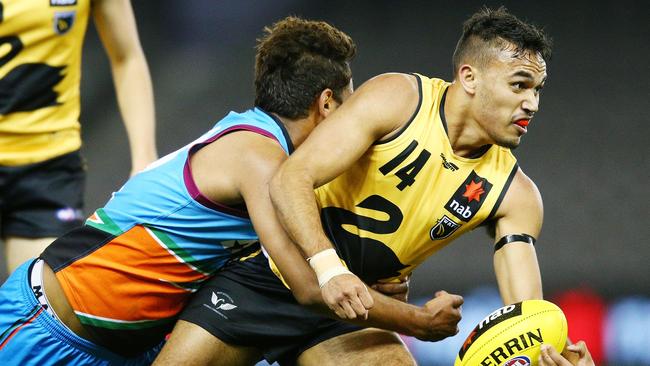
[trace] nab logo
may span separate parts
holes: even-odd
[[[498,319],[499,319],[499,322],[510,318],[514,315],[515,316],[521,314],[521,308],[517,306],[519,304],[511,304],[513,305],[508,305],[498,309],[486,317],[479,323],[478,328],[481,329]],[[519,310],[511,315],[507,315],[515,310]]]
[[[493,327],[502,322],[513,317],[521,315],[521,303],[517,303],[500,308],[485,317],[473,330],[458,353],[459,358],[462,360],[474,341],[480,337]],[[524,348],[518,347],[519,351]],[[485,364],[486,365],[493,365],[493,363]],[[524,343],[527,348],[529,344]],[[513,352],[510,353],[510,357],[513,353]],[[508,356],[507,354],[504,358]]]
[[[530,366],[531,362],[529,358],[525,356],[519,356],[512,359],[506,361],[503,365],[504,366]]]
[[[469,222],[479,210],[493,185],[485,178],[481,177],[474,171],[472,171],[463,183],[457,190],[445,206],[446,209],[459,219],[466,222]]]
[[[432,240],[439,240],[447,238],[461,226],[457,223],[445,215],[437,221],[436,225],[433,226],[430,231],[430,236]]]
[[[440,155],[440,156],[442,159],[442,166],[446,169],[453,171],[455,171],[459,169],[459,167],[453,163],[452,162],[448,162],[446,158],[442,152]]]

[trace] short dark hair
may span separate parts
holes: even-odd
[[[509,43],[516,47],[516,52],[532,51],[537,52],[546,60],[550,59],[551,55],[552,41],[541,29],[534,25],[524,22],[508,12],[504,6],[494,10],[486,7],[473,14],[463,25],[463,33],[457,44],[452,58],[454,75],[466,59],[473,59],[480,63],[486,64],[490,52],[486,52],[486,47],[502,47]]]
[[[356,45],[348,35],[324,22],[306,20],[291,16],[281,20],[264,29],[265,35],[258,40],[255,70],[255,105],[267,111],[291,119],[307,117],[309,109],[317,96],[326,88],[332,89],[334,99],[341,103],[341,93],[349,85],[352,75],[349,63],[356,53]]]

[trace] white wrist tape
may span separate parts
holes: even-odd
[[[339,275],[346,274],[353,274],[348,269],[343,266],[339,267],[333,268],[321,274],[317,274],[319,285],[321,288],[330,280],[334,277]]]
[[[343,264],[334,249],[327,249],[315,254],[307,260],[316,274],[321,288],[331,279],[336,276],[344,274],[352,274]]]

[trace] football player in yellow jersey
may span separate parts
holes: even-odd
[[[139,41],[133,13],[129,0],[30,0],[12,1],[0,0],[0,48],[6,51],[0,55],[0,236],[5,243],[7,267],[10,272],[27,259],[38,256],[53,239],[81,224],[85,170],[79,151],[81,144],[79,117],[80,111],[79,96],[82,46],[88,20],[92,16],[110,62],[119,106],[127,132],[131,150],[132,174],[140,170],[156,158],[153,93],[147,64]]]
[[[365,316],[386,328],[416,335],[424,317],[421,309],[406,310],[410,304],[388,305],[370,297],[364,281],[403,279],[427,256],[463,233],[484,223],[496,234],[494,264],[503,301],[507,303],[542,297],[541,278],[533,246],[542,224],[542,202],[535,184],[520,170],[510,149],[517,147],[539,105],[539,96],[546,79],[546,61],[550,56],[550,42],[541,30],[520,20],[502,9],[479,11],[466,22],[453,59],[455,77],[452,83],[417,75],[383,74],[365,83],[335,111],[326,118],[280,168],[269,188],[279,219],[314,270],[321,288],[322,298],[338,316],[362,324]],[[235,261],[203,286],[187,306],[157,364],[248,364],[251,354],[261,354],[270,362],[306,365],[414,364],[408,350],[389,332],[377,329],[363,329],[310,312],[297,303],[310,304],[304,299],[293,300],[285,284],[295,292],[311,281],[309,276],[301,283],[296,271],[286,272],[288,260],[272,247],[262,237],[262,244],[269,252]],[[570,362],[547,348],[544,355],[546,364],[590,365],[586,348],[576,346],[568,349],[576,357]],[[445,337],[454,333],[455,321],[429,325]],[[458,308],[463,301],[451,300],[451,308]],[[270,258],[279,263],[280,274]],[[449,319],[455,314],[445,307]],[[441,292],[436,298],[450,296]]]
[[[322,229],[318,207],[312,190],[344,173],[358,162],[375,144],[388,140],[401,133],[419,107],[418,77],[404,74],[384,74],[371,79],[363,85],[334,113],[329,117],[281,167],[271,184],[271,196],[284,226],[311,262],[319,278],[339,267],[338,274],[321,280],[323,297],[332,308],[351,317],[363,315],[371,308],[359,295],[367,291],[356,275],[346,271],[336,257],[331,241]],[[546,61],[550,55],[549,41],[542,32],[501,10],[480,12],[467,21],[453,59],[455,80],[447,87],[446,97],[441,101],[448,139],[454,155],[447,158],[458,164],[465,159],[477,159],[487,154],[487,149],[495,145],[510,149],[518,146],[539,106],[540,92],[547,78]],[[542,222],[542,202],[537,186],[518,168],[493,217],[496,243],[501,243],[493,258],[502,298],[506,304],[542,297],[541,280],[533,243],[540,231]],[[435,185],[430,194],[437,194]],[[430,198],[420,197],[423,202]]]

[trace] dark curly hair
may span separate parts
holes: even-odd
[[[463,25],[463,33],[457,44],[452,58],[454,75],[464,61],[473,60],[484,66],[491,54],[485,50],[490,47],[503,48],[509,43],[515,46],[515,52],[520,53],[527,51],[532,51],[540,54],[545,60],[549,60],[551,56],[552,41],[542,30],[534,25],[524,22],[508,12],[504,6],[495,10],[485,7],[471,16]]]
[[[294,119],[306,117],[309,109],[315,99],[324,89],[329,88],[333,90],[334,99],[341,103],[341,94],[351,81],[351,71],[349,63],[356,53],[356,45],[348,35],[324,22],[306,20],[291,16],[281,20],[271,26],[264,29],[265,35],[258,40],[255,70],[255,105],[269,112],[275,113],[283,117]]]

